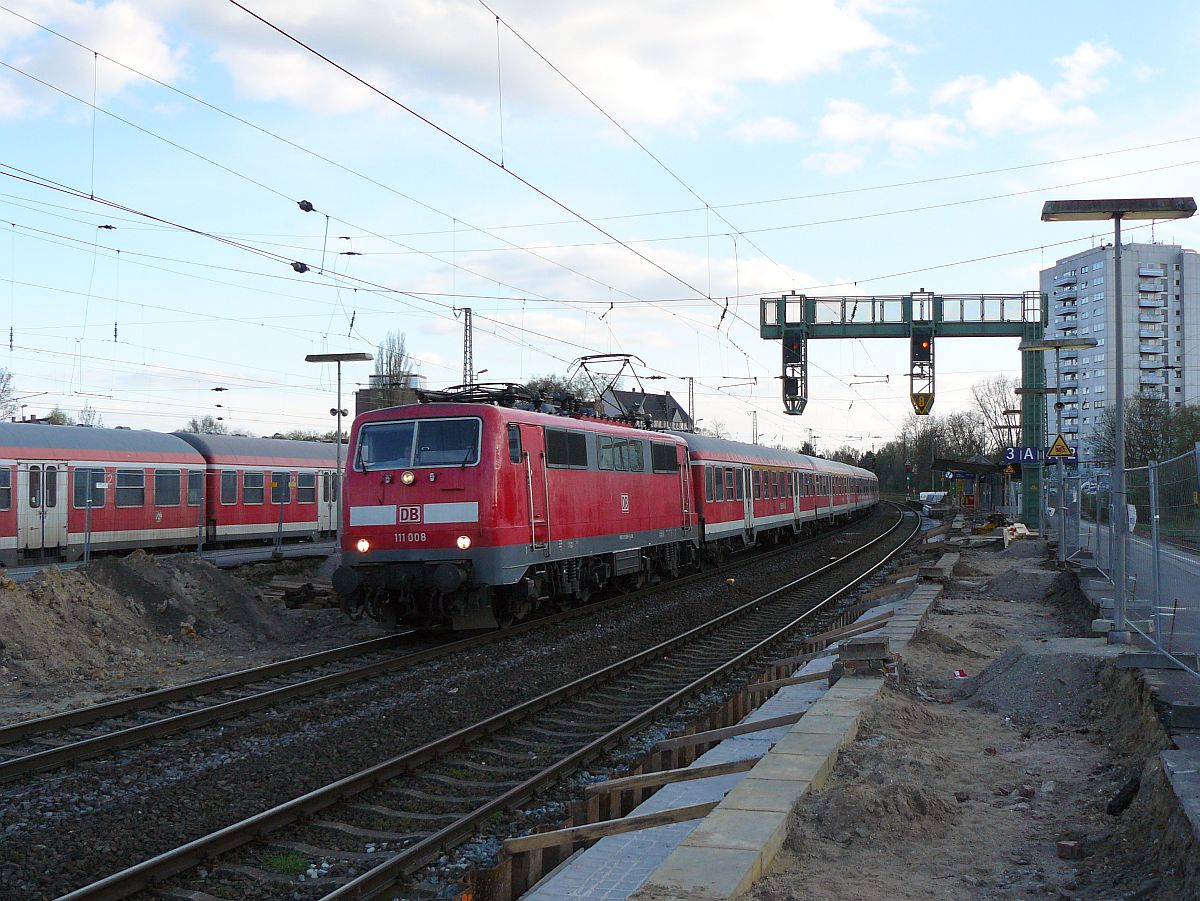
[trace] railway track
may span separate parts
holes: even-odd
[[[841,557],[682,634],[443,737],[69,893],[64,899],[122,898],[156,884],[168,898],[324,897],[329,899],[366,898],[391,887],[473,833],[491,818],[522,804],[690,698],[772,653],[807,629],[828,604],[890,560],[920,527],[917,516],[899,511],[887,531]],[[335,862],[304,882],[263,869],[265,853]]]
[[[619,604],[628,604],[663,588],[657,584],[630,594],[612,596],[594,603],[530,620],[504,630],[447,641],[432,635],[408,631],[332,649],[0,727],[0,785],[31,773],[49,770],[121,750],[423,664],[433,660],[474,649]],[[669,583],[672,589],[703,581],[794,551],[831,533],[813,539],[742,557],[716,569],[693,574]],[[429,646],[397,655],[395,649],[413,641]]]

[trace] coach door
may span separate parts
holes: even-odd
[[[543,429],[538,426],[521,424],[519,428],[520,440],[520,452],[524,461],[530,547],[544,550],[548,556],[550,550],[549,491]],[[510,454],[514,452],[510,436]]]
[[[754,518],[753,497],[751,479],[752,470],[748,468],[737,469],[740,489],[738,493],[743,500],[744,510],[744,527],[748,536],[753,537],[754,527]]]
[[[334,471],[325,470],[319,472],[320,490],[320,498],[318,506],[319,531],[323,533],[333,533],[337,520],[336,484]]]
[[[40,558],[60,555],[67,543],[67,500],[65,492],[67,466],[61,462],[24,462],[19,465],[18,486],[18,526],[20,555],[29,558]]]

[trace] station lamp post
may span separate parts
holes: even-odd
[[[1108,636],[1109,643],[1128,643],[1130,638],[1125,619],[1125,606],[1127,587],[1127,560],[1126,556],[1127,506],[1125,484],[1124,361],[1122,289],[1122,270],[1121,221],[1126,220],[1162,220],[1191,218],[1198,208],[1193,197],[1045,201],[1040,218],[1047,222],[1112,220],[1114,225],[1114,340],[1116,344],[1114,466],[1110,482],[1114,514],[1110,519],[1115,548],[1114,573],[1114,621]]]
[[[1085,349],[1098,346],[1097,339],[1073,337],[1064,338],[1044,338],[1036,341],[1022,342],[1019,346],[1020,352],[1029,352],[1053,350],[1055,362],[1055,385],[1053,389],[1033,389],[1055,394],[1056,429],[1056,438],[1062,434],[1062,413],[1064,406],[1061,397],[1061,364],[1060,355],[1063,350]],[[1058,464],[1057,492],[1058,496],[1057,507],[1058,530],[1059,536],[1057,557],[1060,563],[1065,561],[1066,533],[1066,517],[1063,511],[1065,493],[1065,461],[1059,459]]]
[[[334,480],[338,505],[338,515],[333,525],[335,543],[340,537],[340,524],[342,501],[341,483],[342,479],[342,418],[348,414],[342,407],[342,385],[341,368],[343,362],[368,362],[373,360],[373,355],[363,352],[346,352],[340,353],[308,354],[305,358],[306,362],[315,363],[335,362],[337,366],[337,407],[330,413],[336,416],[336,470]]]

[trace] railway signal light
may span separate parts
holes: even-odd
[[[910,339],[910,359],[914,362],[932,362],[933,340],[933,333],[931,328],[913,328]]]
[[[803,348],[802,343],[804,339],[799,337],[789,337],[783,340],[783,366],[799,365],[803,363],[802,352]]]

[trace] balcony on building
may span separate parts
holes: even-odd
[[[1052,300],[1056,302],[1063,302],[1077,299],[1078,289],[1073,286],[1056,289],[1052,295]]]
[[[1165,307],[1165,299],[1158,296],[1140,296],[1138,299],[1138,307],[1144,309],[1157,309]]]
[[[1064,419],[1069,420],[1078,419],[1079,415],[1079,411],[1067,410],[1062,413]]]
[[[1155,293],[1164,292],[1166,288],[1165,280],[1151,280],[1149,281],[1139,281],[1138,286],[1139,292],[1148,293]]]
[[[1143,386],[1160,386],[1165,384],[1164,376],[1151,373],[1144,372],[1139,375],[1139,384]]]
[[[1064,272],[1054,278],[1054,286],[1059,287],[1069,285],[1075,285],[1077,282],[1077,275],[1073,272]]]
[[[1160,341],[1143,341],[1139,346],[1139,352],[1143,354],[1161,354],[1165,352],[1165,345]]]
[[[1143,312],[1139,313],[1138,320],[1141,323],[1156,324],[1163,324],[1166,322],[1164,313]]]
[[[1160,329],[1141,327],[1143,328],[1139,328],[1139,338],[1144,339],[1161,339],[1165,337],[1164,332]]]
[[[1057,326],[1057,330],[1063,333],[1063,337],[1074,337],[1077,333],[1077,323],[1071,322],[1072,323],[1067,323]]]
[[[1060,370],[1063,375],[1077,375],[1080,370],[1080,366],[1076,361],[1071,363],[1064,363]]]
[[[1161,359],[1146,359],[1144,358],[1139,360],[1139,369],[1146,370],[1163,369],[1165,365],[1165,361]]]
[[[1163,277],[1166,273],[1162,266],[1154,265],[1143,265],[1139,267],[1138,273],[1139,277]]]

